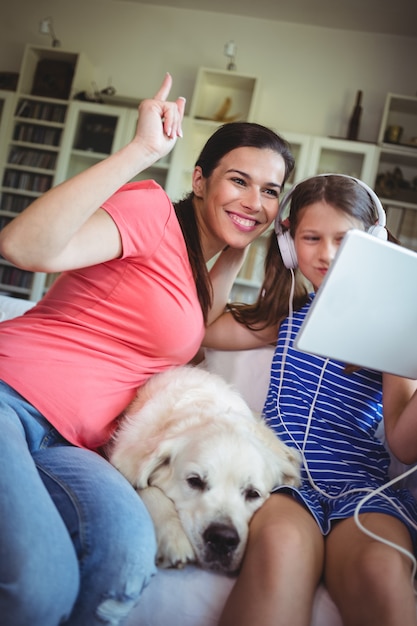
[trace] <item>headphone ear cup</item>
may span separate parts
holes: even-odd
[[[388,235],[387,231],[385,227],[378,224],[377,224],[370,227],[367,232],[373,236],[385,241],[387,241],[388,237]]]
[[[277,240],[283,262],[286,268],[290,269],[294,269],[297,267],[298,263],[297,257],[293,240],[288,230],[284,232],[277,234]]]

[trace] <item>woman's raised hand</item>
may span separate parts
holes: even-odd
[[[146,99],[142,101],[139,107],[139,116],[136,133],[134,141],[139,142],[150,154],[154,155],[156,160],[166,155],[173,147],[178,137],[182,137],[182,122],[184,114],[185,104],[185,99],[180,97],[175,101],[166,101],[172,85],[172,77],[168,72],[165,76],[160,88],[152,99]]]
[[[104,211],[98,211],[104,202],[123,185],[164,156],[173,148],[178,137],[182,135],[181,126],[185,105],[184,98],[179,98],[174,102],[166,101],[173,81],[168,73],[154,98],[143,101],[139,108],[139,119],[134,139],[115,153],[51,189],[37,199],[0,232],[0,252],[8,260],[22,268],[33,271],[58,272],[101,263],[118,257],[122,251],[120,234],[113,221]]]

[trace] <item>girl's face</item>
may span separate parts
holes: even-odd
[[[319,201],[303,208],[300,213],[299,221],[295,233],[294,241],[298,262],[298,267],[307,280],[311,282],[315,290],[319,288],[332,262],[346,232],[354,228],[365,230],[361,221],[328,204],[324,201]]]
[[[275,218],[278,211],[278,200],[285,174],[285,162],[281,155],[272,150],[247,147],[241,147],[231,151],[223,157],[208,179],[204,178],[199,167],[195,168],[193,179],[194,200],[201,233],[203,250],[206,261],[216,254],[227,245],[234,248],[244,248],[267,229]]]

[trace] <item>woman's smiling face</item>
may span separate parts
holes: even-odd
[[[276,217],[278,210],[278,199],[285,175],[285,162],[281,155],[270,149],[261,149],[250,147],[241,147],[233,150],[225,155],[207,180],[202,176],[200,168],[196,168],[193,178],[194,199],[201,232],[204,255],[207,260],[227,245],[236,248],[244,248],[265,231]]]

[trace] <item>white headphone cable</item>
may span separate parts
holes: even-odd
[[[280,411],[279,401],[282,389],[283,380],[284,376],[285,366],[292,330],[293,314],[293,299],[295,287],[295,281],[294,270],[290,267],[291,279],[292,277],[291,284],[288,306],[288,323],[287,330],[281,363],[279,384],[277,394],[277,405],[278,415],[282,423],[285,427]],[[290,433],[286,429],[289,436],[293,439]],[[293,440],[296,445],[298,444]]]
[[[389,497],[382,493],[383,490],[390,487],[399,481],[408,476],[417,470],[417,464],[393,479],[377,488],[372,490],[365,496],[361,500],[356,507],[354,514],[354,521],[359,529],[370,537],[387,545],[395,549],[410,559],[412,563],[411,583],[414,588],[414,581],[417,569],[417,561],[415,557],[412,553],[401,546],[372,532],[363,525],[359,518],[359,512],[364,503],[376,495],[381,495],[386,498],[407,521],[416,529],[417,529],[416,525]],[[415,588],[415,593],[417,596],[417,591]]]

